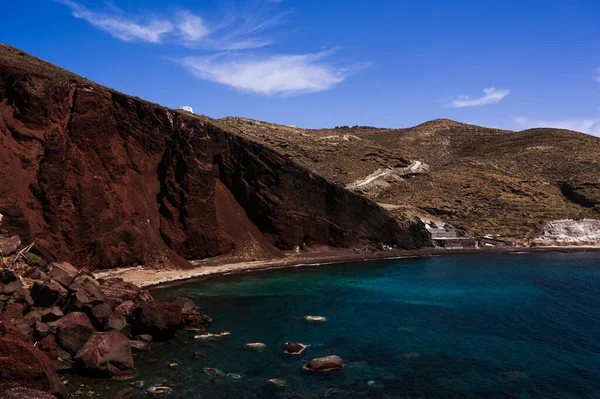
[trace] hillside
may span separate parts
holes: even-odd
[[[402,221],[416,216],[449,223],[474,235],[494,234],[525,243],[537,237],[546,222],[558,219],[600,218],[600,139],[580,133],[556,129],[536,129],[518,132],[487,128],[445,120],[434,120],[408,129],[382,129],[363,127],[311,130],[292,128],[239,118],[223,118],[218,123],[240,134],[258,140],[330,180],[350,188],[381,204]]]
[[[282,155],[275,147],[234,133],[210,119],[179,110],[171,110],[103,87],[6,45],[0,45],[0,212],[2,223],[0,234],[20,236],[24,244],[35,241],[34,249],[50,259],[68,259],[78,266],[93,269],[143,264],[148,266],[173,265],[192,267],[187,261],[222,255],[252,259],[282,257],[282,251],[307,246],[359,247],[388,245],[408,249],[429,244],[422,225],[412,222],[399,223],[385,210],[361,196],[329,182],[304,166],[309,165]]]

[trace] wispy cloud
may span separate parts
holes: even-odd
[[[86,21],[97,28],[106,32],[118,39],[129,42],[134,41],[143,41],[153,43],[160,43],[165,35],[174,30],[174,26],[168,19],[148,19],[144,20],[140,19],[134,20],[117,14],[118,10],[114,6],[110,7],[111,13],[92,12],[85,7],[71,0],[54,0],[57,2],[69,6],[73,16]]]
[[[129,15],[109,1],[103,11],[94,11],[73,0],[53,0],[69,7],[73,16],[86,21],[95,27],[122,41],[172,44],[181,45],[192,51],[202,51],[203,55],[195,55],[172,60],[199,78],[235,88],[240,91],[257,93],[270,96],[284,96],[303,93],[312,93],[327,90],[344,81],[354,72],[369,65],[338,66],[332,59],[336,50],[299,54],[270,54],[264,49],[260,55],[251,50],[268,46],[281,39],[281,32],[274,33],[276,27],[281,27],[294,10],[290,9],[275,13],[281,0],[261,0],[241,10],[233,3],[221,20],[212,21],[188,10],[160,13],[160,18],[137,15]]]
[[[595,69],[594,74],[594,79],[598,82],[600,83],[600,67],[599,67]]]
[[[588,134],[600,137],[600,119],[588,118],[572,118],[561,120],[534,120],[523,117],[515,118],[515,122],[521,127],[525,129],[546,127],[571,130]]]
[[[483,89],[484,95],[481,97],[476,98],[472,98],[463,95],[449,103],[448,106],[452,108],[458,108],[478,106],[490,104],[497,103],[503,99],[510,94],[510,90],[506,89],[497,89],[493,87]]]
[[[241,91],[253,92],[265,95],[289,95],[324,91],[342,82],[351,74],[357,70],[368,66],[368,64],[350,67],[338,67],[326,61],[333,51],[312,54],[294,55],[273,55],[261,58],[257,57],[224,54],[202,57],[187,57],[181,60],[181,64],[196,77],[229,86]]]
[[[161,18],[151,18],[138,15],[130,16],[109,2],[105,11],[93,11],[82,5],[72,0],[53,0],[69,7],[73,16],[86,21],[95,27],[122,41],[158,43],[169,42],[195,49],[222,50],[238,50],[259,48],[272,44],[273,40],[265,38],[262,34],[281,22],[292,10],[273,15],[239,15],[232,13],[219,22],[211,24],[200,16],[188,11],[182,10],[168,14]]]

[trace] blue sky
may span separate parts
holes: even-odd
[[[477,124],[518,130],[538,126],[564,127],[600,136],[600,3],[596,0],[409,1],[393,0],[204,0],[200,1],[126,0],[24,0],[3,6],[0,40],[107,86],[169,107],[192,106],[195,112],[218,118],[231,115],[314,128],[342,125],[371,125],[383,127],[406,127],[440,117]]]

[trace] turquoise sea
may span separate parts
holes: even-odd
[[[215,320],[210,331],[227,330],[232,334],[220,341],[193,340],[193,333],[181,332],[171,342],[154,344],[152,351],[137,356],[136,363],[145,386],[137,392],[144,398],[150,385],[172,386],[171,398],[594,398],[600,398],[600,253],[539,253],[535,254],[457,255],[290,269],[239,276],[227,276],[156,290],[153,295],[164,300],[185,296],[191,298]],[[337,353],[346,362],[345,370],[327,375],[311,375],[300,369],[308,359]],[[281,354],[287,340],[308,344],[307,350],[299,357]],[[242,349],[247,342],[264,342],[269,348],[261,352]],[[306,315],[325,316],[327,322],[315,324],[304,321]],[[266,383],[273,378],[285,379],[287,387],[276,387]],[[116,391],[129,382],[110,382],[108,389]],[[191,358],[194,351],[202,352],[206,357],[196,360]],[[203,368],[216,368],[220,371],[205,372]]]

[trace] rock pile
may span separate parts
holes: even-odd
[[[198,312],[193,301],[182,297],[172,303],[157,302],[149,292],[118,278],[97,279],[88,271],[78,269],[66,262],[47,263],[42,260],[35,264],[29,261],[14,262],[14,256],[10,258],[3,257],[0,270],[0,392],[10,390],[15,398],[20,391],[33,390],[43,391],[63,399],[70,395],[57,377],[56,371],[69,371],[97,376],[116,377],[132,373],[135,368],[132,352],[148,350],[152,341],[169,339],[178,329],[189,328],[203,332],[211,322],[211,318]]]

